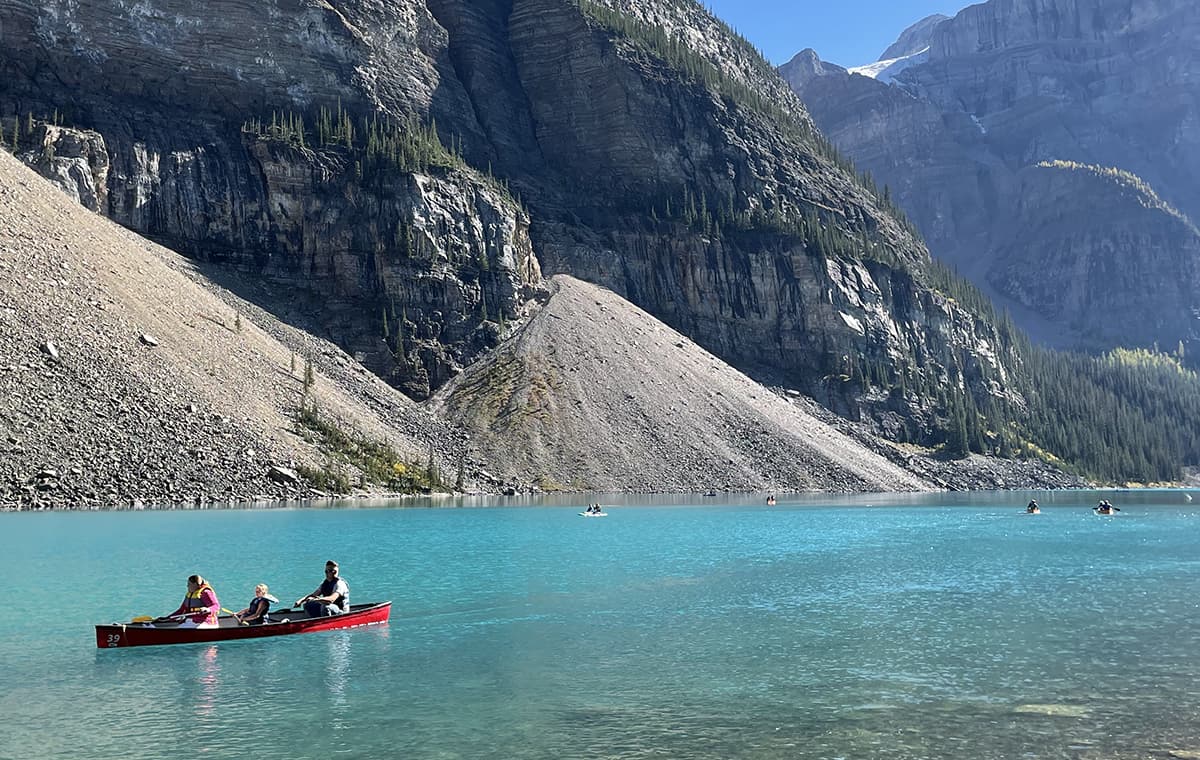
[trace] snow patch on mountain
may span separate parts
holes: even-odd
[[[852,74],[859,74],[890,85],[895,77],[907,68],[924,62],[928,59],[929,47],[927,46],[912,54],[896,58],[879,61],[861,66],[847,68],[848,72]]]

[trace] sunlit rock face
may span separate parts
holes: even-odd
[[[1200,187],[1193,181],[1200,166],[1200,6],[1184,0],[991,0],[925,27],[918,41],[890,52],[902,53],[924,41],[928,48],[885,82],[813,62],[811,52],[781,69],[821,127],[858,165],[887,187],[923,233],[932,252],[972,278],[1005,305],[1031,333],[1050,342],[1090,348],[1189,342],[1199,337],[1194,279],[1196,243],[1190,222],[1200,216]],[[1036,297],[1024,284],[1035,277],[1053,293],[1071,293],[1081,286],[1077,273],[1098,269],[1100,259],[1124,272],[1142,272],[1147,279],[1123,277],[1109,283],[1107,300],[1132,304],[1129,309],[1103,311],[1081,301]],[[1063,161],[1130,172],[1178,215],[1148,212],[1142,195],[1104,195],[1094,172],[1031,171],[1038,163]],[[1155,283],[1183,283],[1179,298],[1147,298]],[[1051,214],[1056,225],[1047,240],[1033,240],[1030,230],[1044,230]],[[1052,193],[1038,177],[1057,174]],[[1024,267],[1033,267],[1032,274],[1013,276]]]

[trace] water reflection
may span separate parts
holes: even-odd
[[[351,655],[350,632],[344,631],[326,633],[326,656],[325,661],[326,679],[326,685],[333,707],[343,707],[346,702],[346,689],[349,676]],[[334,714],[339,716],[340,712]]]
[[[210,717],[216,709],[220,684],[220,667],[218,661],[218,646],[211,645],[198,650],[196,659],[197,667],[195,674],[195,681],[196,687],[192,710],[196,718],[203,719]],[[181,675],[187,671],[180,671]]]

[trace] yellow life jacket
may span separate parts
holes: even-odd
[[[201,595],[206,589],[215,595],[215,591],[206,583],[193,592],[188,592],[185,597],[185,604],[190,609],[206,606],[201,601]]]

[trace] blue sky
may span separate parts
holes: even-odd
[[[701,0],[705,5],[762,51],[772,64],[781,65],[802,49],[811,47],[826,61],[845,66],[853,66],[872,62],[910,25],[935,12],[952,17],[959,10],[971,4],[973,0]]]

